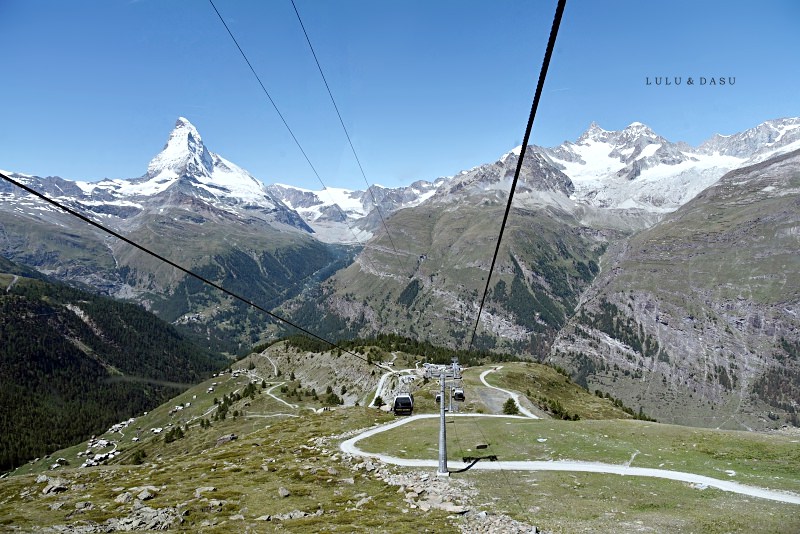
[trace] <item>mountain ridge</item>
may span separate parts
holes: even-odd
[[[375,208],[385,217],[397,210],[444,198],[459,184],[465,185],[466,175],[473,176],[473,186],[507,192],[510,184],[489,177],[492,168],[502,168],[505,178],[509,173],[506,159],[518,156],[520,147],[516,147],[496,160],[434,181],[418,180],[407,186],[391,188],[374,185],[366,190],[350,190],[345,188],[307,189],[280,183],[266,185],[235,164],[208,150],[197,130],[187,118],[179,117],[164,147],[150,162],[144,176],[131,179],[106,179],[95,182],[72,181],[57,177],[42,178],[18,173],[13,175],[46,193],[74,202],[91,211],[127,219],[147,209],[141,202],[154,204],[160,193],[173,189],[201,198],[237,216],[249,217],[256,214],[271,223],[288,225],[309,233],[318,233],[318,239],[333,243],[361,243],[375,235],[382,225]],[[715,134],[696,147],[669,141],[642,123],[635,122],[618,131],[606,130],[594,122],[573,142],[567,141],[556,147],[529,146],[526,168],[536,166],[541,173],[552,175],[563,174],[560,187],[550,184],[529,185],[531,191],[563,193],[566,198],[549,200],[565,206],[567,200],[582,208],[617,209],[638,209],[658,215],[672,212],[730,170],[800,147],[800,117],[769,120],[749,129],[730,135]],[[0,193],[13,193],[12,188],[0,186]]]
[[[562,174],[563,188],[550,184],[528,184],[529,192],[535,192],[546,202],[563,206],[573,203],[576,209],[637,209],[659,216],[672,212],[732,169],[777,155],[800,145],[800,118],[785,118],[766,121],[742,132],[727,136],[715,135],[695,148],[681,141],[670,142],[642,123],[635,122],[618,131],[605,130],[593,122],[574,142],[566,141],[557,147],[547,148],[530,145],[524,167],[538,166],[541,173],[552,175]],[[482,164],[449,177],[439,178],[432,182],[422,181],[388,190],[405,197],[402,202],[380,207],[384,213],[429,202],[446,202],[449,194],[460,184],[464,188],[468,179],[472,180],[472,189],[479,194],[489,189],[507,193],[510,185],[508,158],[518,157],[521,147],[516,147],[492,163]],[[327,192],[298,188],[283,184],[273,184],[269,189],[292,207],[312,226],[328,218],[328,224],[342,223],[342,212],[351,223],[358,226],[367,213],[368,191],[335,189],[337,195],[334,199]],[[501,169],[505,182],[498,180],[497,169]],[[562,193],[563,197],[547,198],[553,193]],[[352,231],[338,234],[352,238]]]

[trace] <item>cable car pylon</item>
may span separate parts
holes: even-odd
[[[450,475],[447,462],[445,412],[446,374],[446,367],[442,366],[440,370],[440,393],[441,397],[440,408],[439,452],[439,458],[437,476],[442,476],[447,477]]]
[[[439,443],[439,458],[437,476],[450,476],[447,463],[447,457],[445,407],[445,396],[449,391],[447,387],[446,380],[448,372],[448,367],[443,365],[439,368],[440,374],[440,420]],[[454,356],[452,359],[452,364],[449,370],[451,372],[454,381],[461,379],[461,369],[458,363],[458,359]],[[452,402],[453,394],[448,395],[452,412]]]

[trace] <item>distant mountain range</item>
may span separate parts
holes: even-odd
[[[460,348],[468,343],[521,147],[517,147],[492,162],[446,177],[395,188],[373,186],[364,192],[333,188],[315,192],[282,184],[265,185],[243,169],[207,149],[193,124],[181,117],[163,148],[140,178],[84,182],[11,173],[17,179],[93,217],[159,253],[319,333],[335,337],[394,332]],[[673,346],[650,317],[627,312],[641,295],[604,294],[601,289],[623,279],[631,290],[665,275],[657,268],[644,268],[654,250],[670,250],[656,262],[680,258],[669,277],[691,281],[699,270],[721,270],[733,261],[714,241],[674,224],[724,182],[735,192],[740,168],[751,174],[749,184],[780,162],[788,178],[719,205],[690,221],[700,229],[716,216],[728,220],[757,194],[792,205],[799,198],[792,177],[794,151],[800,149],[800,117],[768,121],[733,136],[716,135],[698,147],[666,140],[639,122],[618,131],[607,131],[594,124],[575,141],[551,148],[531,146],[527,152],[475,347],[513,351],[534,358],[556,358],[589,386],[610,389],[632,407],[641,402],[649,414],[658,399],[621,384],[658,371],[659,364],[617,370],[613,384],[603,374],[616,356],[595,346],[607,338],[626,345],[648,362],[677,358],[683,345],[693,363],[708,356],[714,338],[694,332],[692,344]],[[220,350],[235,352],[282,330],[258,314],[7,184],[0,181],[0,254],[52,276],[141,304]],[[738,412],[761,414],[770,405],[781,422],[791,413],[785,393],[760,395],[753,389],[777,359],[755,366],[744,355],[770,346],[792,360],[800,329],[785,328],[780,337],[760,331],[734,345],[731,362],[750,369],[725,398],[738,404],[725,414],[735,427]],[[800,286],[797,275],[763,259],[761,244],[797,250],[792,224],[764,212],[755,224],[730,227],[726,245],[737,253],[737,265],[759,265],[766,279],[781,278],[788,288]],[[722,371],[698,366],[692,381],[655,373],[670,385],[676,406],[690,402],[689,391],[704,398],[703,418],[721,398]],[[698,309],[723,305],[695,287],[675,287],[689,316],[698,317]],[[796,304],[760,300],[744,290],[740,296],[763,318],[769,306],[793,310]],[[629,260],[621,259],[651,235],[678,248],[652,241]],[[717,313],[733,331],[742,317]],[[666,295],[654,292],[645,300],[657,309]],[[606,325],[600,319],[628,325],[638,335]],[[737,271],[746,289],[762,284]],[[747,425],[774,424],[758,415],[747,419]],[[684,258],[707,258],[712,267],[699,266]],[[739,404],[749,394],[761,400]]]
[[[265,185],[239,166],[208,150],[196,128],[182,116],[176,123],[163,150],[155,156],[142,177],[91,182],[71,181],[56,177],[39,177],[10,172],[13,176],[44,193],[99,215],[110,225],[129,230],[137,215],[198,199],[231,216],[318,233],[317,237],[325,242],[361,243],[378,231],[381,222],[374,212],[376,204],[384,214],[430,202],[449,200],[454,193],[494,191],[508,192],[520,146],[500,157],[498,161],[430,182],[421,180],[404,187],[390,188],[374,185],[365,191],[334,188],[314,191],[281,184]],[[674,211],[728,171],[800,148],[800,117],[767,121],[746,131],[728,136],[716,135],[697,147],[664,139],[642,123],[634,123],[620,131],[605,131],[594,122],[574,143],[568,141],[552,149],[530,145],[518,193],[545,192],[565,197],[576,206],[644,211],[661,214]],[[20,200],[20,193],[7,183],[0,183],[0,200],[36,210],[51,209]],[[563,199],[550,199],[563,205]]]
[[[136,179],[105,180],[93,183],[11,174],[14,178],[95,219],[170,260],[226,285],[229,289],[271,308],[302,290],[305,284],[326,277],[353,253],[346,247],[319,242],[303,219],[244,170],[207,149],[195,127],[181,117],[176,124],[163,150],[149,163],[146,174]],[[227,298],[144,253],[110,237],[3,181],[0,185],[0,253],[10,259],[35,268],[61,280],[83,284],[119,298],[135,300],[167,320],[191,330],[218,349],[233,352],[256,341],[265,324],[265,316]]]
[[[593,386],[613,390],[629,404],[646,406],[657,419],[702,426],[725,426],[742,429],[759,428],[779,420],[798,424],[800,404],[800,328],[800,150],[732,171],[654,226],[614,245],[602,262],[603,271],[583,295],[576,313],[559,333],[549,359],[573,370]]]
[[[767,121],[749,130],[730,136],[716,135],[697,147],[666,140],[641,123],[634,123],[620,131],[606,131],[594,123],[573,143],[569,141],[551,149],[530,145],[523,171],[521,187],[516,194],[532,193],[534,203],[549,202],[563,206],[574,204],[576,209],[595,208],[638,210],[659,215],[672,212],[731,170],[800,148],[800,117]],[[456,195],[472,192],[480,194],[491,189],[507,195],[521,147],[517,147],[493,163],[478,166],[452,177],[440,178],[433,182],[419,181],[407,187],[388,189],[375,186],[369,191],[352,191],[330,188],[323,191],[311,191],[284,185],[270,185],[269,190],[301,215],[313,228],[325,228],[324,223],[341,223],[343,213],[352,222],[360,221],[374,210],[373,193],[381,210],[390,213],[398,209],[416,206],[424,202],[449,201]],[[353,233],[343,232],[343,240],[350,240]]]

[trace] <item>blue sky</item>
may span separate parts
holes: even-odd
[[[161,149],[177,117],[186,116],[197,126],[209,148],[241,166],[266,183],[280,182],[317,189],[319,184],[206,0],[104,0],[90,1],[0,0],[0,34],[2,38],[0,98],[0,169],[85,180],[142,176],[150,159]],[[451,174],[495,159],[521,142],[556,2],[547,0],[371,1],[295,0],[370,181],[391,187]],[[716,132],[730,134],[773,118],[799,115],[800,2],[569,0],[531,141],[548,147],[577,138],[593,120],[606,129],[620,129],[637,120],[669,139],[698,144]],[[214,0],[328,187],[364,188],[364,184],[288,0],[239,1]],[[736,77],[734,86],[646,86],[645,79],[657,76]]]

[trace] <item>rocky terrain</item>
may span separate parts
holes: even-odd
[[[775,427],[787,422],[797,425],[799,365],[800,259],[797,253],[800,204],[800,152],[794,152],[731,172],[660,223],[615,246],[602,260],[603,272],[582,296],[579,308],[554,345],[551,360],[575,370],[590,387],[614,392],[632,406],[643,405],[658,419],[696,425],[735,428]]]

